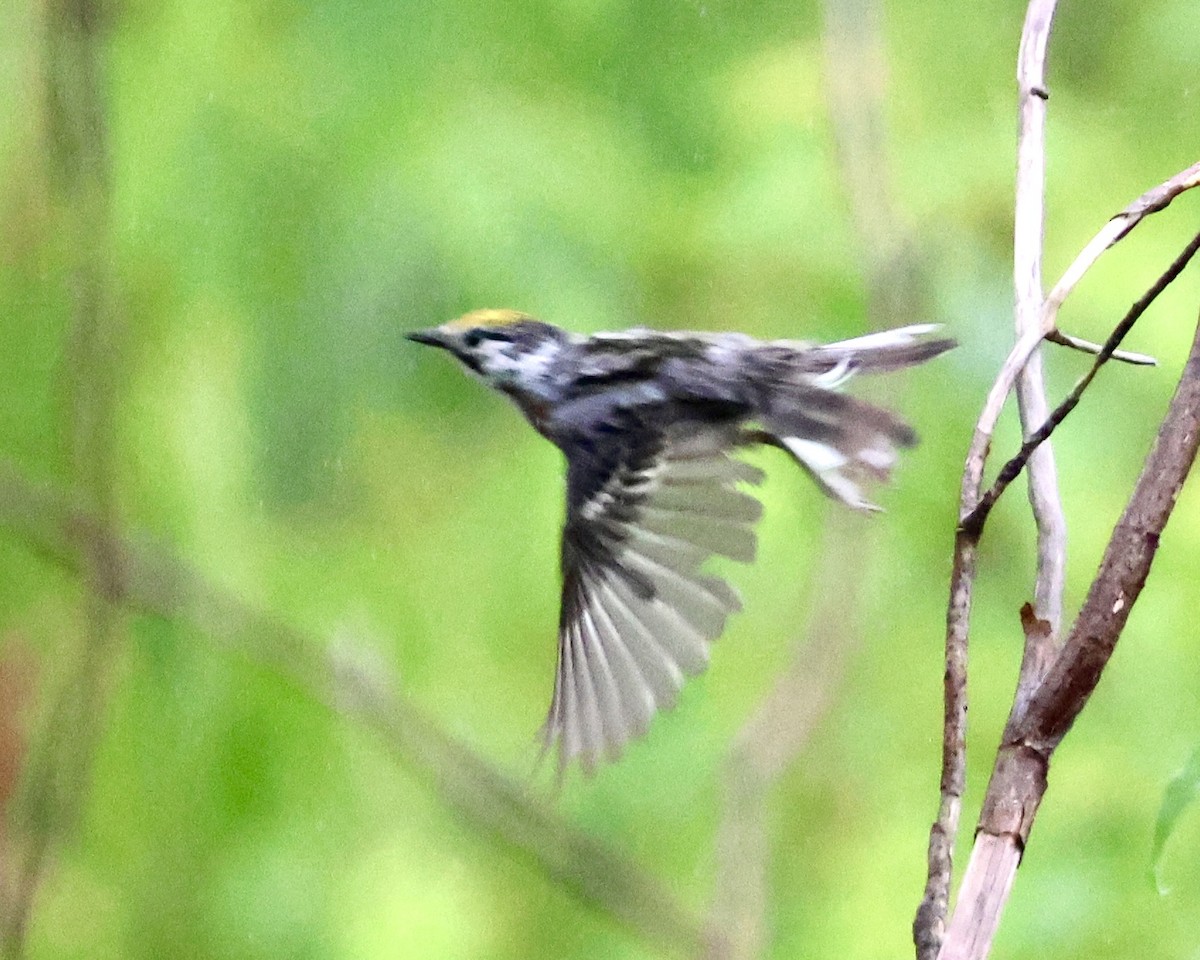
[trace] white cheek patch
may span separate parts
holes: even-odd
[[[512,344],[499,341],[491,341],[480,346],[479,359],[482,368],[486,375],[494,378],[536,381],[544,379],[549,375],[550,368],[560,349],[559,343],[550,341],[539,344],[535,350],[519,354],[519,348]]]

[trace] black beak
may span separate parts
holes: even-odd
[[[406,339],[425,345],[437,347],[444,349],[449,349],[450,345],[449,341],[445,334],[437,328],[428,328],[430,329],[418,330],[405,334]]]

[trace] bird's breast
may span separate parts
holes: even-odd
[[[541,434],[549,437],[549,426],[551,418],[552,407],[549,401],[526,392],[513,389],[503,390],[513,401],[533,427]]]

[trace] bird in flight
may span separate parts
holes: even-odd
[[[890,412],[839,391],[853,374],[883,373],[925,362],[956,345],[936,336],[937,325],[911,325],[824,345],[794,340],[762,341],[740,333],[676,333],[642,329],[587,335],[572,333],[514,310],[477,310],[441,326],[407,334],[410,340],[447,350],[482,381],[510,396],[536,430],[560,448],[567,461],[566,517],[561,546],[562,591],[557,667],[552,701],[541,734],[544,751],[556,748],[560,775],[576,758],[589,775],[601,758],[616,759],[629,741],[644,734],[657,711],[672,707],[685,678],[704,671],[712,642],[723,632],[728,615],[740,609],[740,597],[725,581],[701,571],[713,554],[748,563],[754,559],[760,503],[742,487],[761,483],[762,471],[734,456],[741,449],[762,443],[784,449],[827,495],[857,510],[877,510],[863,489],[868,481],[886,481],[901,449],[916,444],[915,431]]]

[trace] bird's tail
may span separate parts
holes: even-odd
[[[954,347],[957,343],[953,339],[930,337],[941,328],[936,324],[918,324],[872,333],[842,341],[816,345],[799,341],[773,341],[770,346],[792,350],[789,367],[795,374],[817,377],[827,381],[825,386],[836,386],[855,373],[884,373],[923,363]]]
[[[888,372],[927,361],[956,345],[953,340],[928,338],[937,325],[914,325],[820,346],[782,341],[771,343],[763,358],[767,365],[760,382],[770,385],[759,412],[760,429],[753,437],[787,451],[813,478],[825,493],[859,510],[878,510],[864,492],[869,481],[887,482],[900,450],[916,445],[917,435],[905,422],[887,410],[837,392],[837,388],[854,374]]]

